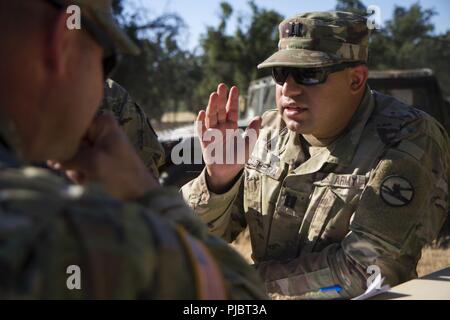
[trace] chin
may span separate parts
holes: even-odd
[[[284,122],[286,123],[286,127],[290,130],[300,134],[309,134],[310,132],[310,130],[306,124],[302,121],[296,121],[292,119],[288,118],[284,118]]]

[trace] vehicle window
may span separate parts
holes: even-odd
[[[276,103],[276,96],[275,98],[276,93],[275,86],[273,85],[271,86],[266,88],[264,94],[263,102],[262,107],[263,105],[263,110],[261,110],[261,115],[266,111],[275,107]]]

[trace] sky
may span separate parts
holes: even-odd
[[[217,26],[219,21],[220,5],[221,0],[124,0],[128,10],[135,8],[143,7],[148,10],[150,17],[155,17],[165,13],[178,13],[184,20],[187,25],[188,30],[181,40],[181,44],[191,50],[198,46],[200,35],[205,32],[207,26]],[[375,5],[379,7],[381,11],[381,23],[391,18],[395,5],[399,6],[408,7],[417,2],[424,8],[433,8],[437,13],[433,19],[436,34],[443,33],[450,29],[450,0],[399,0],[395,1],[383,0],[361,0],[366,6]],[[336,0],[255,0],[256,4],[260,7],[268,9],[273,9],[286,17],[291,16],[297,13],[307,11],[322,11],[335,9]],[[233,32],[236,25],[236,19],[239,13],[246,14],[250,12],[247,0],[226,0],[234,8],[234,14],[226,31]]]

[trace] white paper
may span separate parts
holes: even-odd
[[[352,299],[353,300],[365,300],[388,291],[389,289],[390,291],[390,287],[391,286],[387,285],[382,286],[384,279],[384,277],[383,279],[379,273],[378,275],[363,294]]]

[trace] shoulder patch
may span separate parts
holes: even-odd
[[[410,182],[406,179],[400,176],[391,175],[385,178],[382,182],[380,186],[380,195],[383,201],[390,206],[399,207],[405,206],[411,202],[414,196],[414,189]]]

